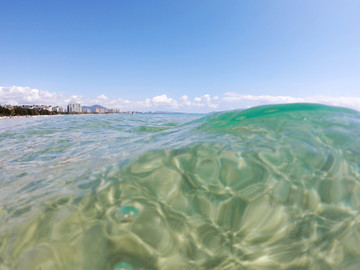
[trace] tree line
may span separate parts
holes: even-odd
[[[59,113],[57,112],[53,112],[46,110],[39,110],[26,108],[15,106],[10,109],[0,106],[0,116],[25,116],[30,115],[28,116],[37,115],[54,115]]]

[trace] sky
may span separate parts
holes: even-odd
[[[195,0],[118,0],[114,1],[76,0],[36,0],[32,1],[0,0],[0,104],[44,104],[65,106],[71,102],[79,102],[83,105],[99,104],[107,107],[128,110],[151,111],[208,112],[246,108],[259,105],[295,102],[314,102],[360,109],[360,0],[350,0],[281,0]]]

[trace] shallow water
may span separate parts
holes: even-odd
[[[351,110],[312,104],[290,104],[211,114],[206,116],[177,114],[141,115],[89,115],[36,118],[8,119],[0,121],[0,269],[73,269],[77,270],[118,269],[360,269],[360,113]]]

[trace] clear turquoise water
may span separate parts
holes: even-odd
[[[0,269],[73,269],[77,270],[118,269],[360,269],[360,113],[351,110],[312,104],[289,104],[204,115],[163,114],[155,115],[90,115],[8,119],[0,121]]]

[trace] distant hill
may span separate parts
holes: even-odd
[[[95,112],[97,108],[100,109],[105,109],[107,108],[100,105],[93,105],[91,106],[82,106],[82,108],[89,109],[92,111],[90,112]]]

